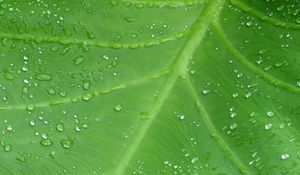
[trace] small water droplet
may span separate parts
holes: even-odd
[[[233,130],[237,128],[239,126],[235,123],[231,123],[233,124],[230,124],[230,129]]]
[[[63,123],[58,123],[56,126],[56,130],[59,132],[63,132],[64,131],[64,127]]]
[[[32,104],[30,104],[26,106],[26,109],[29,111],[33,111],[35,108],[36,107]]]
[[[287,160],[286,159],[290,158],[290,155],[286,153],[283,153],[281,156],[282,161],[283,160]]]
[[[6,128],[7,131],[12,131],[13,129],[12,125],[8,125]]]
[[[134,19],[130,17],[125,17],[124,20],[129,23],[134,22]]]
[[[34,126],[35,125],[35,121],[33,120],[29,122],[30,126]]]
[[[3,145],[3,148],[5,152],[11,152],[12,150],[12,145],[8,144]]]
[[[88,81],[84,81],[83,84],[83,88],[84,90],[88,90],[90,87],[90,82]]]
[[[185,119],[185,116],[183,115],[178,115],[178,117],[177,115],[178,119],[183,120]]]
[[[49,154],[49,158],[50,157],[54,159],[56,158],[56,152],[55,151],[51,151]]]
[[[265,129],[268,130],[272,128],[272,124],[270,123],[266,124],[265,125]]]
[[[43,146],[50,146],[54,143],[49,139],[44,139],[40,141],[40,144]]]
[[[119,104],[115,106],[114,109],[116,112],[120,112],[122,109],[123,108],[121,104]]]
[[[61,143],[62,147],[66,149],[70,149],[72,146],[74,142],[73,140],[69,139],[62,139],[60,143]]]
[[[271,111],[269,111],[266,113],[268,117],[270,117],[274,116],[274,113]]]
[[[38,74],[37,76],[36,74],[36,79],[40,81],[49,81],[53,78],[49,75],[45,74]]]
[[[110,57],[107,55],[103,55],[102,58],[106,60],[108,60]]]
[[[191,161],[192,164],[196,163],[199,159],[198,157],[194,157]]]
[[[73,58],[73,63],[76,67],[77,66],[83,63],[86,59],[84,56],[79,56],[74,59]]]

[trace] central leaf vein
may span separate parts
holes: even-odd
[[[120,160],[112,174],[116,175],[120,175],[124,174],[135,153],[138,149],[142,142],[147,132],[151,126],[153,122],[158,115],[159,112],[165,101],[168,97],[176,83],[177,79],[181,76],[185,75],[190,59],[201,42],[212,20],[217,17],[221,10],[221,8],[224,2],[223,0],[218,0],[214,1],[211,1],[204,10],[205,11],[201,12],[191,31],[191,32],[187,39],[186,43],[179,53],[174,64],[171,72],[167,80],[161,90],[161,94],[155,101],[152,106],[149,120],[142,123],[135,136],[131,141],[128,146],[123,156]]]

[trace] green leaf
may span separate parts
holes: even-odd
[[[0,0],[0,120],[1,124],[0,151],[0,174],[11,175],[20,174],[24,175],[57,174],[83,175],[92,174],[116,175],[139,174],[151,175],[158,174],[181,174],[185,175],[210,174],[214,175],[263,174],[299,174],[300,118],[300,7],[297,0],[278,1],[228,0],[132,0],[32,1]]]

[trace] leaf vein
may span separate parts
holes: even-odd
[[[213,25],[216,31],[220,38],[224,43],[227,48],[234,56],[238,61],[247,67],[253,72],[257,74],[261,77],[266,80],[270,83],[274,85],[278,86],[289,91],[296,93],[300,93],[300,88],[297,88],[297,87],[283,81],[261,70],[261,69],[254,65],[243,56],[231,43],[224,33],[219,23],[215,22],[214,21]]]
[[[170,74],[163,87],[162,86],[161,95],[157,98],[156,98],[153,104],[150,108],[152,112],[150,114],[150,119],[142,123],[138,129],[137,134],[129,144],[128,147],[123,156],[120,160],[112,174],[117,175],[123,175],[132,159],[142,142],[144,137],[154,121],[158,115],[159,112],[165,101],[168,97],[176,83],[178,78],[182,75],[186,74],[186,72],[190,59],[193,55],[198,46],[201,42],[203,38],[206,33],[210,23],[212,19],[218,17],[218,15],[224,2],[223,0],[215,0],[209,2],[204,10],[200,14],[193,26],[191,33],[188,37],[186,43],[180,51],[177,57]]]
[[[75,98],[78,102],[78,100],[83,100],[84,102],[84,97],[85,95],[90,96],[90,98],[103,95],[119,90],[133,86],[139,85],[152,79],[156,79],[162,76],[167,70],[165,71],[163,71],[150,76],[149,75],[144,77],[126,82],[124,82],[115,86],[108,88],[91,91],[86,93],[74,96],[61,99],[53,100],[54,101],[41,102],[33,104],[13,105],[4,106],[0,106],[0,110],[15,110],[13,109],[21,110],[26,109],[28,105],[32,105],[36,108],[39,108],[51,106],[64,104],[71,103]]]
[[[19,34],[0,32],[0,39],[9,39],[16,40],[31,41],[51,43],[57,43],[65,45],[84,45],[97,47],[106,48],[113,48],[118,49],[125,48],[134,49],[144,47],[148,47],[155,46],[179,39],[183,38],[189,31],[190,30],[188,30],[174,34],[171,34],[171,35],[167,37],[159,38],[158,40],[152,41],[147,41],[136,43],[107,43],[102,41],[90,40],[72,38],[60,37],[52,37],[40,35],[24,34]]]
[[[252,174],[249,172],[251,172],[239,159],[234,152],[227,144],[225,140],[223,139],[222,138],[213,124],[201,101],[199,96],[198,96],[194,86],[191,79],[189,75],[187,75],[187,77],[186,81],[188,86],[187,86],[194,100],[197,104],[198,111],[209,131],[211,135],[215,140],[219,146],[233,163],[236,165],[243,174]]]
[[[300,30],[300,25],[294,24],[296,23],[286,22],[279,19],[267,16],[263,13],[254,9],[247,4],[238,0],[230,0],[231,3],[237,7],[250,14],[256,17],[257,17],[263,21],[269,22],[275,26],[279,26],[285,28],[290,28]]]

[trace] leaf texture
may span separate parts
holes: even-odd
[[[0,174],[11,175],[69,174],[76,175],[99,174],[108,175],[151,174],[178,174],[187,175],[210,174],[214,175],[299,174],[300,170],[299,164],[300,94],[300,32],[300,6],[297,0],[280,1],[228,0],[135,0],[27,1],[0,0],[0,115],[1,129]]]

